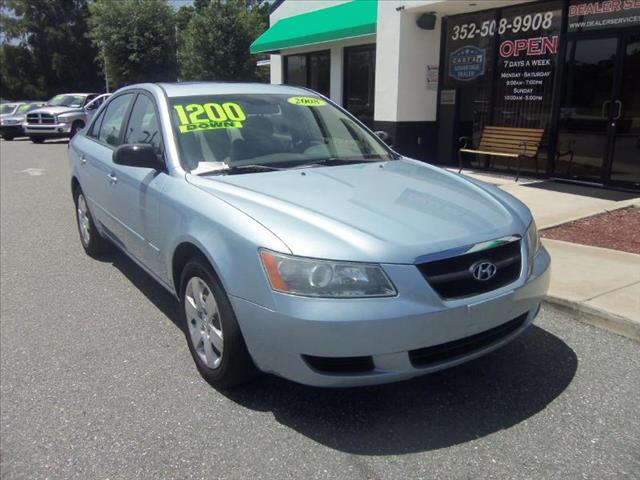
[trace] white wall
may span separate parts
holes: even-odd
[[[437,87],[432,89],[426,87],[427,65],[438,67],[439,63],[440,51],[441,19],[437,19],[435,30],[422,30],[416,24],[416,20],[423,13],[419,12],[402,11],[400,15],[400,50],[398,60],[398,88],[397,121],[435,121],[437,106]]]
[[[440,50],[440,18],[438,18],[435,29],[430,31],[420,29],[416,24],[416,20],[424,11],[415,11],[402,8],[407,2],[400,0],[386,0],[379,3],[377,35],[375,121],[435,121],[437,105],[437,89],[427,89],[426,76],[427,65],[438,66]],[[424,6],[431,2],[420,2]]]

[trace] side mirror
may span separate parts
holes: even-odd
[[[113,161],[115,164],[143,168],[150,168],[159,171],[164,170],[165,166],[163,159],[157,154],[152,145],[148,144],[125,144],[118,147],[113,154]]]
[[[375,131],[374,134],[378,137],[384,142],[386,143],[389,138],[389,134],[385,131]]]

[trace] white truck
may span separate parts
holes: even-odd
[[[110,94],[84,93],[69,93],[57,95],[50,99],[44,107],[32,111],[27,114],[23,130],[33,143],[43,143],[46,139],[61,138],[71,138],[86,125],[90,117]]]

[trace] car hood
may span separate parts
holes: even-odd
[[[418,263],[427,255],[515,234],[523,234],[531,217],[525,206],[505,193],[441,169],[413,160],[403,159],[398,161],[354,164],[339,166],[208,177],[187,175],[188,181],[233,205],[269,229],[285,243],[295,255],[343,260],[389,263]]]
[[[58,106],[47,106],[49,107],[44,107],[32,110],[33,111],[28,112],[29,114],[36,113],[43,113],[54,114],[54,115],[58,114],[74,112],[83,112],[82,108]]]
[[[1,117],[3,121],[8,121],[6,120],[13,121],[22,122],[25,120],[26,116],[25,114],[20,114],[18,115],[4,115]]]

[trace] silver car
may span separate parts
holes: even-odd
[[[227,387],[249,381],[258,371],[273,373],[304,384],[320,386],[355,386],[398,381],[450,367],[483,355],[514,339],[532,323],[548,287],[550,262],[527,207],[500,189],[397,154],[346,111],[314,92],[298,87],[232,83],[136,84],[117,91],[69,145],[71,184],[82,247],[94,256],[116,245],[180,301],[188,347],[202,376],[214,386]]]

